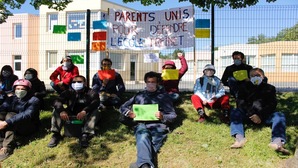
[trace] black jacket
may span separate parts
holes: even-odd
[[[247,112],[247,116],[252,116],[250,115],[257,114],[261,119],[262,120],[266,120],[270,115],[271,114],[275,112],[277,104],[276,94],[276,90],[274,86],[264,82],[257,86],[252,84],[250,81],[248,81],[241,85],[239,90],[238,99],[236,100],[237,106],[238,108],[242,109]]]
[[[99,94],[89,88],[83,88],[85,89],[81,92],[77,92],[71,88],[67,90],[61,93],[61,94],[54,102],[54,106],[55,110],[59,113],[63,111],[65,111],[70,115],[75,115],[84,110],[87,114],[97,109],[100,103],[99,98]]]

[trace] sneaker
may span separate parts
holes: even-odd
[[[82,148],[85,148],[89,146],[89,138],[88,134],[83,134],[80,140],[80,144]]]
[[[3,146],[0,150],[0,161],[2,161],[9,157],[13,152],[13,151],[8,148],[4,147]]]
[[[62,138],[62,136],[58,133],[54,133],[52,136],[51,140],[50,141],[47,146],[51,148],[57,146],[60,141]]]
[[[270,147],[276,151],[276,152],[280,152],[285,155],[289,155],[291,153],[286,149],[284,148],[283,144],[279,145],[280,144],[271,142],[269,145],[269,147]]]
[[[151,168],[150,164],[146,163],[144,164],[139,168]]]
[[[242,148],[245,144],[247,140],[244,138],[240,140],[237,140],[237,138],[234,144],[230,146],[233,150],[234,149]]]

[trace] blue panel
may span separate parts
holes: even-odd
[[[196,19],[195,22],[195,28],[210,28],[210,19]]]
[[[107,20],[96,20],[98,21],[93,21],[93,29],[107,29]]]
[[[71,41],[81,41],[81,33],[79,32],[72,32],[70,33],[69,31],[68,35],[68,39],[66,40]]]

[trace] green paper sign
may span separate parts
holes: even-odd
[[[134,104],[133,107],[133,112],[135,113],[136,117],[135,116],[134,121],[155,121],[159,119],[155,117],[156,112],[158,112],[158,104],[145,104],[147,105]]]
[[[58,34],[66,34],[66,26],[64,25],[54,25],[53,29],[53,33]]]
[[[72,62],[75,64],[84,64],[84,56],[82,55],[71,55]]]

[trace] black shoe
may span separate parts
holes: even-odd
[[[223,120],[221,121],[227,124],[231,123],[230,122],[230,111],[228,110],[223,110],[223,116],[221,120]]]
[[[57,146],[60,141],[62,138],[62,136],[58,133],[54,133],[52,136],[51,140],[50,141],[47,146],[51,148]]]
[[[0,149],[0,161],[2,161],[9,157],[13,152],[11,149],[3,147],[3,148]]]
[[[139,168],[151,168],[150,164],[146,163],[144,164]]]
[[[89,138],[88,134],[83,134],[80,140],[80,143],[81,147],[85,148],[89,146]]]

